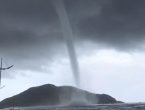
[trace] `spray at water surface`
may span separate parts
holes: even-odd
[[[62,28],[64,38],[66,41],[66,43],[68,51],[69,56],[72,69],[72,71],[74,75],[76,86],[79,87],[80,85],[80,83],[79,78],[80,80],[79,72],[79,68],[77,59],[76,52],[74,46],[73,37],[75,36],[73,36],[71,27],[69,21],[65,8],[63,2],[63,0],[56,0],[58,1],[53,1],[53,3],[55,7],[57,13],[59,17]]]

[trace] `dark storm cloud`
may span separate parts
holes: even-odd
[[[11,62],[15,62],[15,63],[19,69],[26,68],[39,70],[40,66],[39,65],[44,64],[45,60],[49,60],[53,59],[54,55],[63,51],[62,46],[63,40],[60,23],[59,22],[58,16],[55,9],[52,4],[52,0],[0,0],[0,56],[3,56]],[[70,21],[74,34],[77,38],[78,42],[80,41],[87,40],[93,41],[95,43],[102,43],[110,46],[117,49],[124,49],[128,50],[130,49],[139,47],[141,43],[145,40],[145,7],[145,0],[65,0],[65,5]]]
[[[89,16],[81,20],[80,21],[79,25],[81,32],[80,30],[80,34],[84,37],[85,35],[87,39],[93,39],[93,40],[107,44],[116,48],[123,49],[129,49],[138,47],[141,43],[141,42],[145,40],[145,1],[143,0],[109,0],[110,2],[106,4],[104,4],[100,11],[99,15],[91,16]]]
[[[85,0],[76,0],[78,1],[70,0],[65,0],[66,8],[73,28],[73,32],[79,37],[83,40],[83,39],[87,39],[104,43],[119,47],[121,48],[123,43],[126,46],[134,43],[136,44],[144,39],[145,17],[145,1],[143,0]],[[14,1],[8,0],[1,0],[0,3],[0,39],[1,37],[0,44],[0,48],[7,47],[13,47],[20,46],[18,47],[29,45],[34,45],[34,44],[38,45],[44,44],[43,42],[47,41],[48,43],[53,44],[52,41],[55,42],[60,40],[63,41],[58,17],[54,8],[52,4],[52,0],[12,0]]]
[[[59,29],[59,25],[55,11],[51,5],[50,1],[46,0],[44,0],[40,2],[40,0],[12,0],[14,1],[8,0],[1,0],[0,3],[0,54],[4,59],[8,60],[9,64],[13,64],[15,65],[15,69],[34,70],[41,70],[41,67],[44,63],[44,65],[50,61],[53,60],[52,55],[56,54],[60,50],[57,50],[59,44],[62,40],[62,37],[61,32]],[[49,59],[49,61],[45,61]]]

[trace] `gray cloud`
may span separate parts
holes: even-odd
[[[23,69],[27,68],[32,69],[36,69],[40,70],[40,66],[36,63],[39,62],[40,65],[44,63],[46,59],[52,60],[55,54],[66,52],[63,45],[64,41],[63,39],[59,21],[58,16],[56,13],[55,9],[51,3],[53,1],[49,0],[1,0],[0,3],[0,55],[6,58],[12,63],[16,63],[18,69]],[[91,41],[95,43],[101,43],[114,48],[118,49],[127,50],[136,48],[140,47],[141,42],[144,42],[145,38],[145,30],[144,32],[145,26],[145,1],[141,0],[80,0],[75,1],[73,0],[65,0],[65,4],[73,31],[75,36],[77,36],[76,40],[79,42],[86,40]]]
[[[111,45],[116,48],[123,49],[128,49],[138,47],[138,44],[139,46],[141,42],[145,40],[145,19],[144,21],[145,17],[145,1],[141,0],[135,1],[137,0],[110,0],[110,2],[104,5],[103,6],[100,11],[99,15],[89,16],[85,18],[80,20],[79,26],[81,31],[80,30],[80,34],[84,37],[85,35],[87,39],[92,39],[99,42],[105,43]]]
[[[76,1],[70,0],[66,0],[65,3],[73,30],[77,37],[82,40],[87,39],[104,43],[109,44],[115,47],[122,47],[122,44],[126,45],[125,48],[131,43],[131,46],[135,45],[140,41],[144,40],[144,34],[145,22],[144,20],[145,16],[144,14],[145,10],[144,6],[145,2],[141,0],[138,1],[134,0],[109,0],[111,1],[105,0],[80,0]],[[30,45],[30,46],[36,44],[36,45],[40,44],[44,44],[43,41],[51,45],[55,42],[60,41],[62,42],[63,40],[59,23],[58,17],[56,13],[54,8],[51,3],[51,0],[41,0],[43,1],[35,0],[30,0],[32,1],[27,0],[23,1],[24,0],[16,0],[12,1],[8,0],[0,0],[0,10],[1,14],[0,23],[0,34],[1,32],[0,40],[0,48],[7,47],[12,47]]]

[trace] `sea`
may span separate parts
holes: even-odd
[[[86,105],[72,105],[68,106],[66,105],[50,106],[42,106],[26,107],[13,107],[2,109],[0,109],[1,110],[145,110],[145,103],[123,103],[121,104],[102,104]]]

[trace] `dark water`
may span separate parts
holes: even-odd
[[[95,105],[79,106],[80,105],[74,106],[43,106],[39,107],[41,106],[35,107],[22,107],[24,108],[19,107],[12,109],[13,108],[2,109],[5,110],[145,110],[145,103],[133,103],[131,104],[105,104]]]

